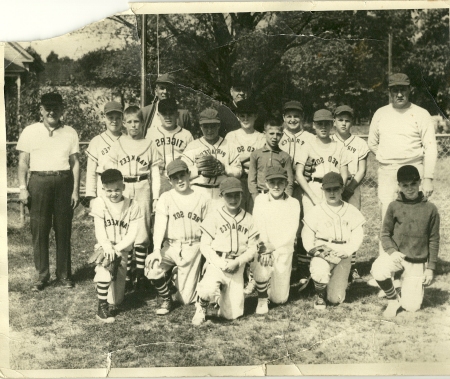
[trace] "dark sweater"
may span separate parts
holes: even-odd
[[[428,261],[428,268],[433,270],[435,269],[439,248],[440,233],[439,235],[440,218],[438,211],[435,205],[427,201],[427,200],[420,191],[418,198],[414,200],[407,200],[400,191],[397,200],[389,204],[383,224],[381,232],[381,241],[383,249],[389,254],[398,251],[406,255],[405,260],[414,263],[424,263]]]

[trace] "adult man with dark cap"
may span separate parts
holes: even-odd
[[[60,120],[64,110],[62,96],[56,93],[46,93],[41,98],[40,113],[43,121],[27,126],[19,137],[17,148],[20,152],[19,157],[18,177],[20,186],[20,200],[30,208],[30,221],[35,267],[38,274],[38,278],[33,288],[34,291],[41,291],[47,286],[50,279],[49,260],[49,236],[52,225],[55,232],[56,248],[56,278],[61,285],[68,288],[73,288],[73,283],[71,277],[71,232],[73,211],[79,202],[79,142],[77,132],[71,127],[63,124]],[[29,181],[26,181],[30,170]]]
[[[142,108],[142,112],[144,120],[144,136],[150,127],[154,127],[161,126],[161,121],[157,114],[159,101],[165,99],[173,98],[176,84],[173,77],[169,74],[163,74],[156,79],[155,92],[155,98],[151,104]],[[188,110],[184,109],[178,109],[178,116],[177,125],[190,131],[192,130],[192,124]]]
[[[241,123],[237,117],[236,112],[238,108],[237,104],[241,101],[247,99],[249,96],[249,84],[240,78],[234,78],[230,89],[231,101],[230,103],[220,105],[217,109],[219,118],[221,123],[221,127],[219,133],[221,136],[225,137],[229,132],[237,130],[241,127]],[[259,116],[255,121],[254,129],[260,132],[264,132],[264,120]]]
[[[374,153],[379,163],[378,176],[378,194],[382,218],[384,218],[388,205],[396,199],[398,191],[396,173],[401,166],[409,164],[417,167],[422,179],[422,187],[424,195],[428,197],[433,193],[433,179],[435,166],[437,158],[437,147],[434,128],[430,114],[424,109],[410,102],[411,87],[408,75],[401,73],[390,75],[388,87],[391,103],[377,110],[373,117],[370,127],[368,142],[369,149]]]

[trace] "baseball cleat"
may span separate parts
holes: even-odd
[[[324,300],[323,295],[317,294],[315,298],[314,305],[314,309],[319,310],[323,310],[327,307],[325,299]]]
[[[384,312],[383,311],[383,316],[386,318],[392,318],[396,317],[397,312],[401,306],[399,301],[397,300],[399,299],[396,299],[392,300],[388,300],[388,305]]]
[[[162,304],[161,304],[160,308],[156,310],[156,314],[159,315],[166,315],[171,312],[171,311],[173,307],[173,303],[171,299],[170,298],[168,299],[164,299]]]
[[[255,292],[256,284],[254,280],[252,278],[247,284],[247,285],[244,289],[244,295],[249,295]]]
[[[356,268],[355,268],[350,271],[349,280],[349,282],[353,283],[360,283],[364,282],[363,278],[361,277]]]
[[[58,281],[58,285],[62,287],[70,289],[74,287],[74,284],[72,280],[70,279],[59,279]]]
[[[198,304],[196,304],[196,311],[192,320],[192,324],[198,326],[204,323],[205,321],[206,310]]]
[[[105,302],[99,302],[97,315],[96,316],[99,320],[105,323],[113,323],[115,320],[115,318],[110,314],[108,304]]]
[[[34,292],[39,292],[43,290],[48,284],[48,282],[44,281],[38,281],[33,285],[32,290]]]
[[[259,315],[267,314],[269,310],[268,307],[268,302],[269,302],[268,298],[259,298],[255,313]]]

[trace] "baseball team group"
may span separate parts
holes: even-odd
[[[410,101],[411,85],[407,74],[395,73],[388,78],[389,104],[378,109],[371,120],[368,142],[351,133],[355,112],[349,105],[339,105],[334,110],[320,109],[313,114],[314,134],[304,130],[304,112],[301,102],[294,100],[284,103],[281,118],[262,116],[243,83],[234,82],[230,90],[232,102],[203,110],[198,116],[202,137],[194,140],[189,112],[179,108],[174,96],[175,80],[167,73],[156,80],[154,101],[142,109],[132,105],[124,109],[119,102],[107,102],[104,107],[106,130],[92,139],[87,149],[86,194],[95,229],[92,254],[87,261],[95,267],[95,281],[98,306],[96,317],[103,323],[112,323],[120,312],[120,305],[128,293],[146,291],[152,284],[158,294],[157,315],[168,315],[177,303],[195,305],[192,323],[199,326],[209,317],[237,318],[243,315],[245,296],[256,291],[258,298],[255,314],[269,313],[269,303],[282,304],[288,301],[289,291],[301,291],[313,284],[316,293],[312,305],[317,311],[342,303],[352,282],[362,280],[355,267],[357,253],[363,241],[365,219],[361,212],[361,183],[366,174],[368,153],[374,153],[378,162],[378,195],[382,222],[379,246],[368,283],[379,288],[379,295],[388,298],[384,317],[395,317],[400,308],[413,312],[421,308],[425,288],[433,281],[439,248],[439,214],[435,205],[428,201],[433,192],[433,178],[437,155],[435,132],[430,113]],[[53,92],[42,95],[40,105],[41,121],[28,126],[22,132],[18,141],[20,200],[29,207],[34,259],[37,277],[32,290],[41,292],[50,284],[49,253],[49,235],[53,227],[56,243],[56,283],[69,289],[74,286],[71,273],[71,235],[73,211],[78,206],[80,181],[79,144],[77,132],[62,121],[64,103],[61,94]]]

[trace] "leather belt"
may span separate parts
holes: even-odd
[[[32,174],[40,176],[59,176],[68,175],[72,172],[69,170],[63,170],[61,171],[31,171],[31,175]]]
[[[192,185],[198,186],[204,188],[219,188],[219,184],[208,184],[196,183],[192,183]]]
[[[124,176],[124,182],[127,183],[133,183],[142,181],[148,179],[149,175],[147,174],[143,174],[145,175],[137,176]]]
[[[317,237],[315,237],[319,240],[325,241],[330,243],[339,244],[345,244],[348,242],[346,241],[340,241],[328,239]]]

